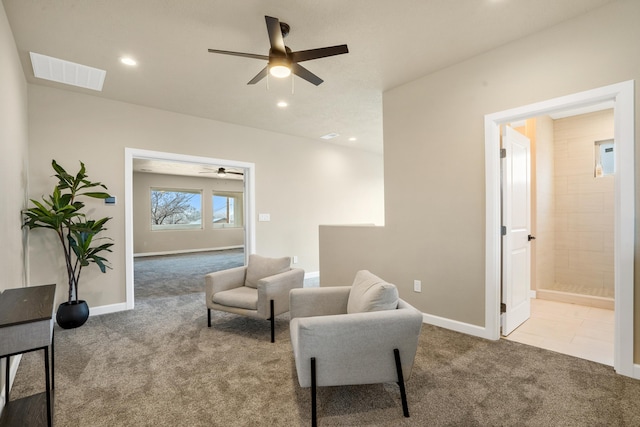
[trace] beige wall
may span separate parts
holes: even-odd
[[[108,233],[115,245],[113,253],[108,255],[114,269],[102,275],[97,268],[88,269],[80,285],[80,296],[93,307],[125,302],[124,148],[132,148],[255,163],[255,185],[256,213],[271,213],[271,222],[256,222],[256,251],[266,256],[295,255],[299,257],[299,266],[310,272],[318,271],[318,225],[322,223],[383,223],[383,176],[381,155],[319,142],[99,98],[93,96],[34,85],[28,85],[30,148],[30,193],[33,198],[49,192],[52,185],[50,166],[51,159],[55,158],[72,171],[79,160],[84,161],[91,179],[102,181],[118,199],[118,205],[106,206],[99,201],[87,202],[96,217],[111,215]],[[30,235],[31,283],[42,281],[64,283],[64,271],[51,234],[36,230]]]
[[[28,164],[27,159],[28,136],[27,127],[27,86],[4,8],[0,8],[0,77],[0,135],[1,153],[0,160],[0,181],[2,185],[2,203],[0,203],[0,239],[1,243],[0,268],[2,275],[0,290],[22,286],[25,282],[23,264],[23,233],[21,227],[22,222],[20,212],[26,205],[27,177]]]
[[[561,119],[554,121],[555,193],[555,259],[555,283],[544,283],[543,288],[567,289],[592,295],[612,297],[614,288],[614,176],[594,177],[594,141],[613,139],[614,124],[613,119],[613,109],[600,112]]]
[[[157,253],[166,253],[193,250],[236,247],[244,245],[244,227],[222,229],[218,228],[214,229],[212,222],[213,216],[211,198],[214,191],[243,192],[243,181],[239,180],[220,179],[144,173],[133,173],[133,202],[134,254]],[[190,230],[173,230],[151,231],[151,211],[150,192],[152,188],[180,189],[197,190],[201,191],[203,202],[202,220],[203,228]]]
[[[478,56],[386,92],[383,97],[386,226],[382,229],[321,228],[321,284],[350,283],[357,268],[366,267],[398,285],[401,296],[424,312],[473,325],[484,326],[485,294],[485,210],[484,115],[640,77],[640,56],[636,53],[640,30],[636,19],[640,14],[640,1],[618,1],[588,14]],[[640,354],[640,315],[636,315],[636,360]],[[640,280],[635,277],[636,310],[640,309]],[[422,293],[414,293],[412,289],[413,278],[422,280]],[[635,268],[638,272],[640,250],[636,242]],[[636,129],[640,129],[640,109],[636,109]],[[636,165],[640,155],[636,150]]]
[[[2,278],[0,282],[0,290],[24,286],[26,282],[23,260],[23,233],[21,227],[22,222],[20,212],[26,205],[27,174],[28,170],[27,157],[28,140],[27,125],[27,86],[17,52],[14,39],[5,14],[4,7],[0,7],[0,151],[0,180],[2,191],[2,201],[0,209],[0,271]],[[0,364],[0,394],[4,394],[6,358]],[[0,398],[0,409],[3,402]]]

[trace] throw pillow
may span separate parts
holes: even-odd
[[[274,258],[269,258],[254,254],[250,254],[245,280],[245,286],[257,288],[257,282],[261,279],[287,271],[290,269],[290,257]]]
[[[347,313],[369,312],[376,311],[396,309],[398,304],[399,295],[396,286],[385,281],[366,270],[357,271],[349,296],[347,304]]]

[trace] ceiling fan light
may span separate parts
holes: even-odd
[[[224,177],[226,176],[226,172],[224,168],[222,168],[222,167],[218,169],[217,174],[218,177]]]
[[[272,76],[278,78],[283,78],[288,77],[291,73],[291,71],[289,67],[285,65],[272,65],[274,66],[270,66],[269,71]]]

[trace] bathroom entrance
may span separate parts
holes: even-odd
[[[615,172],[614,153],[614,111],[608,103],[591,107],[595,111],[583,112],[568,111],[529,119],[517,129],[532,141],[532,196],[531,200],[532,232],[536,239],[532,244],[531,288],[537,298],[572,303],[614,310],[614,230],[615,226],[614,209]]]
[[[633,293],[634,287],[633,277],[634,243],[635,230],[634,223],[635,192],[634,185],[634,81],[628,81],[491,114],[485,116],[485,148],[486,194],[486,309],[485,313],[486,337],[497,340],[500,336],[501,306],[501,286],[511,286],[508,280],[502,283],[501,238],[500,127],[505,124],[612,101],[614,106],[615,175],[613,205],[614,229],[613,234],[614,272],[614,307],[615,311],[614,330],[614,368],[618,374],[634,377],[633,349],[634,341],[633,323],[634,303]]]
[[[509,339],[606,364],[613,365],[614,329],[614,192],[615,188],[614,139],[614,112],[610,102],[578,110],[558,112],[510,124],[513,128],[531,141],[531,235],[537,237],[530,242],[531,269],[530,273],[531,317],[512,333],[507,335]]]

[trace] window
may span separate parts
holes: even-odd
[[[610,140],[595,141],[595,164],[594,177],[600,177],[614,174],[615,167],[614,162],[614,139],[608,139]]]
[[[156,188],[151,188],[151,230],[202,229],[201,215],[202,209],[202,202],[201,191],[195,190],[183,190]]]
[[[214,228],[231,228],[242,227],[243,213],[242,207],[243,201],[243,193],[219,192],[214,192],[212,199],[213,203],[213,224]]]

